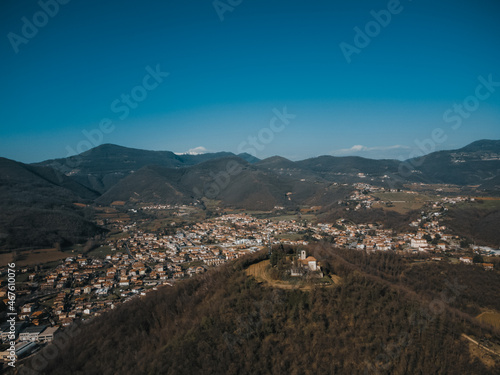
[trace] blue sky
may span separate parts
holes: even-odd
[[[478,139],[500,139],[500,87],[490,82],[500,82],[500,2],[493,0],[443,0],[438,3],[424,0],[361,1],[335,2],[325,0],[307,1],[220,0],[216,11],[213,0],[162,1],[158,0],[126,1],[65,0],[27,1],[3,0],[0,5],[0,59],[0,155],[27,163],[69,155],[101,143],[112,143],[139,148],[183,152],[200,147],[209,151],[249,151],[262,158],[278,154],[295,160],[320,155],[356,155],[379,158],[385,157],[405,159],[427,151],[458,148]],[[346,58],[340,45],[358,49]],[[356,27],[368,36],[356,44]],[[276,118],[276,111],[289,113],[284,122]],[[156,70],[162,73],[155,79],[146,77]],[[372,11],[382,15],[378,22]],[[456,105],[466,106],[461,113]],[[490,80],[489,89],[482,82]]]

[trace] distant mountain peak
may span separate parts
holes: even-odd
[[[81,155],[89,154],[89,153],[101,151],[118,151],[131,150],[134,148],[131,148],[119,145],[109,143],[105,143],[97,146],[86,151],[80,154]]]
[[[271,157],[270,157],[263,160],[263,161],[267,161],[272,162],[279,161],[290,162],[290,160],[286,158],[281,156],[276,155]]]
[[[113,154],[118,154],[116,155],[125,154],[150,153],[160,153],[172,155],[176,155],[170,151],[161,151],[145,150],[137,148],[127,147],[114,144],[106,143],[95,147],[78,155],[81,156],[91,156]]]
[[[250,154],[246,153],[241,153],[237,155],[237,156],[245,160],[251,164],[253,164],[258,162],[261,160],[256,157]]]
[[[471,143],[462,148],[461,148],[456,151],[467,152],[480,152],[478,151],[487,152],[496,152],[500,153],[500,140],[495,140],[483,139]]]

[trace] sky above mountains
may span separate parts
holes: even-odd
[[[261,0],[105,1],[54,0],[26,1],[4,0],[0,5],[0,54],[2,65],[0,72],[0,155],[24,162],[32,162],[75,154],[103,143],[113,143],[131,147],[179,152],[227,151],[249,153],[262,159],[277,154],[295,160],[324,154],[406,159],[440,149],[460,148],[476,139],[500,139],[500,3],[495,0],[462,1],[395,0],[387,1],[265,1]]]

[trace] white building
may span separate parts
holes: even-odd
[[[410,246],[413,248],[415,248],[421,251],[426,250],[428,246],[427,240],[423,239],[418,239],[412,238],[410,241]]]

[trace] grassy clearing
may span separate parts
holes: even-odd
[[[112,254],[116,253],[116,251],[112,251],[110,246],[102,246],[95,249],[88,253],[89,256],[91,256],[103,259],[108,255],[112,255]]]
[[[332,279],[333,283],[338,285],[341,284],[342,280],[338,275],[330,275],[331,279]]]
[[[380,199],[380,201],[373,204],[373,208],[382,208],[386,210],[390,210],[395,211],[399,213],[404,214],[412,210],[418,210],[422,208],[426,203],[432,202],[436,200],[436,198],[429,195],[421,194],[413,194],[402,192],[389,192],[385,193],[377,193],[372,195]],[[390,206],[386,205],[390,203]]]
[[[67,258],[71,254],[64,252],[60,251],[54,248],[48,249],[40,249],[25,251],[21,252],[21,258],[15,261],[16,266],[20,267],[29,266],[34,266],[39,264],[43,264],[56,261]],[[13,259],[14,253],[9,253],[5,254],[0,254],[0,266],[6,266],[10,262],[14,261]]]
[[[248,215],[256,217],[263,216],[268,217],[268,215],[272,214],[272,211],[266,211],[257,210],[253,211],[242,211],[239,213],[245,213]]]
[[[391,206],[387,206],[384,202],[376,202],[373,204],[373,208],[381,208],[385,210],[392,211],[394,211],[401,214],[405,214],[413,210],[419,210],[423,207],[425,203],[423,202],[393,202],[392,201]]]
[[[316,215],[312,214],[285,214],[283,215],[278,215],[270,217],[269,218],[270,220],[275,222],[284,221],[290,221],[294,220],[297,221],[302,221],[306,220],[307,221],[313,221],[316,219]]]
[[[295,241],[299,240],[303,238],[303,235],[296,233],[286,233],[282,234],[276,235],[274,237],[278,239],[285,240],[285,239],[288,240]]]
[[[475,317],[482,322],[489,324],[497,328],[500,328],[500,313],[498,312],[490,311],[486,311]]]
[[[457,204],[452,206],[452,207],[464,209],[473,208],[479,209],[483,209],[500,210],[500,198],[494,197],[475,197],[475,201],[471,202],[461,202]]]
[[[383,192],[374,194],[372,195],[379,198],[383,201],[396,201],[417,202],[427,202],[434,201],[437,199],[429,195],[423,194],[417,194],[402,192]]]
[[[265,259],[264,261],[254,264],[248,267],[246,271],[247,275],[252,276],[259,282],[263,282],[268,285],[272,287],[283,289],[293,289],[310,290],[312,286],[301,286],[303,287],[293,285],[289,283],[271,279],[268,273],[268,268],[270,261]]]
[[[253,276],[257,281],[262,282],[274,288],[285,289],[289,290],[292,289],[298,289],[304,291],[310,291],[314,285],[300,278],[294,278],[289,281],[277,280],[272,279],[268,273],[270,260],[265,260],[258,263],[252,265],[247,268],[246,272],[248,276]],[[340,277],[336,276],[332,276],[332,281],[326,278],[319,281],[329,284],[328,287],[333,286],[336,284],[340,283]]]
[[[172,227],[172,223],[177,221],[178,223],[179,219],[179,218],[170,217],[168,218],[156,219],[145,222],[140,224],[140,228],[145,231],[149,232],[153,232]]]
[[[131,237],[129,236],[131,235],[127,232],[120,232],[118,233],[114,233],[108,236],[107,238],[110,240],[117,240],[127,238]]]
[[[13,253],[3,253],[1,254],[0,255],[0,267],[4,267],[5,266],[13,261]]]
[[[27,252],[22,252],[27,258],[19,261],[15,263],[20,266],[24,266],[42,264],[56,261],[67,258],[70,254],[60,251],[54,248],[55,249],[50,249],[34,250]]]

